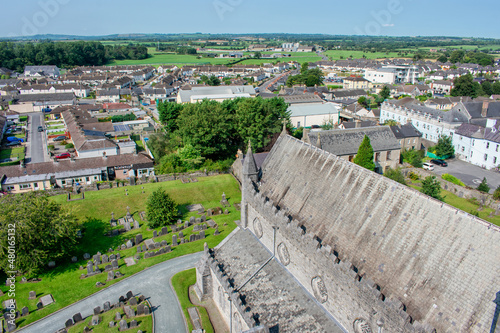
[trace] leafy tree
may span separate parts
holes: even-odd
[[[359,165],[369,170],[373,171],[375,170],[374,155],[373,149],[371,145],[369,137],[365,135],[363,140],[358,150],[357,154],[353,160],[354,163]]]
[[[456,50],[451,53],[449,60],[452,63],[463,62],[463,58],[465,54],[466,53],[462,50]]]
[[[218,86],[222,83],[221,82],[219,78],[215,76],[211,76],[208,81],[208,85],[213,86]]]
[[[388,178],[398,182],[404,185],[406,185],[405,177],[399,169],[393,169],[389,168],[384,172],[384,176]]]
[[[159,103],[158,107],[158,111],[160,116],[159,119],[161,123],[165,125],[165,127],[169,133],[173,132],[178,129],[177,119],[179,115],[183,108],[183,105],[178,103],[166,101],[162,103]]]
[[[493,94],[493,90],[491,82],[487,81],[483,81],[481,84],[482,89],[485,95],[490,96]]]
[[[414,149],[410,149],[412,150],[406,150],[406,151],[402,153],[403,157],[404,160],[409,163],[413,166],[418,168],[423,166],[422,165],[423,151],[418,151]]]
[[[379,95],[382,99],[383,100],[388,99],[390,95],[390,91],[389,87],[385,85],[380,92]]]
[[[446,63],[448,60],[448,58],[444,55],[442,55],[436,60],[442,63]]]
[[[383,124],[385,126],[398,126],[399,124],[396,120],[392,119],[390,119],[386,120]]]
[[[156,228],[170,224],[175,223],[177,216],[177,205],[175,202],[164,189],[160,187],[149,196],[146,205],[146,212],[147,216],[148,224],[150,228]]]
[[[255,59],[259,59],[262,58],[262,53],[257,51],[257,52],[254,53],[254,57]]]
[[[441,196],[441,187],[440,183],[436,178],[435,176],[427,176],[422,182],[422,188],[420,191],[425,194],[442,201],[445,199]]]
[[[2,209],[0,216],[0,266],[5,272],[16,270],[23,273],[32,274],[39,272],[49,261],[56,261],[70,256],[76,247],[78,223],[76,218],[71,211],[49,199],[45,193],[32,192],[21,195],[6,195],[0,198],[0,205]],[[8,250],[12,228],[15,233],[15,269],[10,269],[9,264],[9,259],[13,259]]]
[[[190,144],[186,144],[183,148],[179,149],[178,155],[187,169],[195,169],[199,167],[203,162],[204,158],[201,156],[200,152],[191,145]]]
[[[300,127],[294,130],[292,135],[294,135],[292,136],[298,139],[301,140],[303,136],[303,127]]]
[[[500,94],[500,81],[497,81],[492,84],[492,90],[493,94],[497,94],[496,95]]]
[[[366,108],[368,107],[368,101],[366,97],[364,96],[360,96],[362,97],[359,97],[357,102],[361,105]]]
[[[483,93],[481,87],[479,83],[473,81],[473,77],[471,74],[467,74],[454,79],[454,87],[451,91],[451,95],[456,97],[457,96],[468,96],[472,98],[475,98]]]
[[[490,188],[487,183],[487,181],[485,177],[484,177],[482,181],[477,188],[477,190],[487,193],[489,192]]]
[[[454,152],[454,147],[452,143],[452,138],[449,136],[443,135],[439,137],[437,145],[435,147],[435,153],[437,156],[441,156],[454,155],[455,151]]]

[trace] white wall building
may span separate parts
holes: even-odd
[[[304,127],[310,127],[314,125],[320,126],[326,123],[338,124],[339,121],[340,109],[336,107],[333,103],[299,103],[297,104],[291,104],[289,108],[291,114],[290,118],[292,123],[295,128]]]

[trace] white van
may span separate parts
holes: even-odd
[[[422,168],[426,170],[433,171],[434,169],[434,165],[429,162],[425,162],[422,167],[424,167]]]

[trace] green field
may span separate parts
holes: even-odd
[[[352,56],[354,60],[361,58],[365,55],[367,59],[393,58],[400,57],[397,52],[391,52],[387,53],[381,52],[366,52],[360,51],[338,50],[330,50],[322,53],[326,56],[330,57],[334,60],[347,59]],[[408,57],[412,57],[413,55],[408,54]]]
[[[82,259],[83,253],[95,254],[99,251],[104,254],[110,248],[116,249],[128,239],[134,238],[138,233],[142,234],[144,239],[152,238],[153,230],[148,229],[147,224],[140,219],[139,212],[144,211],[148,195],[160,187],[164,188],[180,206],[183,221],[192,216],[200,216],[195,213],[188,213],[186,208],[188,204],[200,203],[207,209],[220,206],[221,193],[225,192],[227,198],[231,204],[242,201],[237,181],[230,174],[210,177],[200,177],[198,182],[184,184],[180,181],[146,184],[126,187],[130,195],[125,195],[125,188],[121,187],[98,191],[89,191],[85,193],[85,199],[67,203],[65,194],[50,198],[63,205],[65,209],[73,210],[80,221],[83,236],[74,253],[81,260],[72,264],[69,258],[59,263],[55,269],[49,270],[37,276],[42,281],[35,283],[20,283],[21,277],[18,277],[16,285],[16,299],[18,310],[27,305],[30,311],[29,315],[18,320],[18,326],[25,326],[98,291],[97,282],[103,282],[108,286],[120,281],[121,279],[106,281],[107,275],[103,273],[83,279],[79,277],[84,271],[79,270],[79,266],[85,266],[87,261]],[[135,247],[113,252],[122,254],[118,263],[120,272],[126,277],[166,260],[203,250],[205,241],[211,249],[224,239],[237,225],[233,222],[239,219],[240,213],[233,206],[228,208],[230,214],[216,216],[212,218],[219,226],[220,235],[214,236],[214,229],[210,228],[205,231],[206,239],[180,245],[172,248],[172,252],[146,259],[143,253],[135,265],[127,267],[123,258],[133,256],[138,253]],[[141,228],[109,238],[106,233],[110,230],[111,211],[115,213],[115,218],[123,217],[126,213],[128,205],[131,213],[141,224]],[[52,293],[55,303],[37,311],[36,304],[37,300],[28,300],[28,295],[30,290],[35,290],[38,297]],[[155,238],[156,243],[165,240],[171,245],[172,233]],[[193,226],[182,230],[187,239],[193,233]],[[4,293],[8,290],[4,284],[1,288]],[[0,301],[10,298],[5,294]],[[102,271],[106,263],[100,266]]]

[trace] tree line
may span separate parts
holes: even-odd
[[[25,66],[46,65],[53,65],[63,68],[71,68],[77,66],[99,66],[104,65],[112,60],[133,59],[145,59],[148,57],[147,48],[142,45],[104,45],[99,42],[87,42],[83,41],[73,42],[57,42],[43,41],[45,42],[31,43],[0,42],[0,67],[8,68],[19,72],[23,72]]]
[[[158,163],[156,172],[165,173],[184,172],[188,170],[203,169],[222,169],[231,165],[239,148],[244,149],[249,139],[255,151],[262,151],[268,146],[276,135],[281,132],[283,119],[289,120],[288,106],[282,98],[263,99],[258,98],[238,98],[221,102],[205,100],[200,103],[180,104],[169,102],[160,103],[158,109],[160,116],[160,121],[165,125],[165,132],[154,135],[149,139],[148,145]]]

